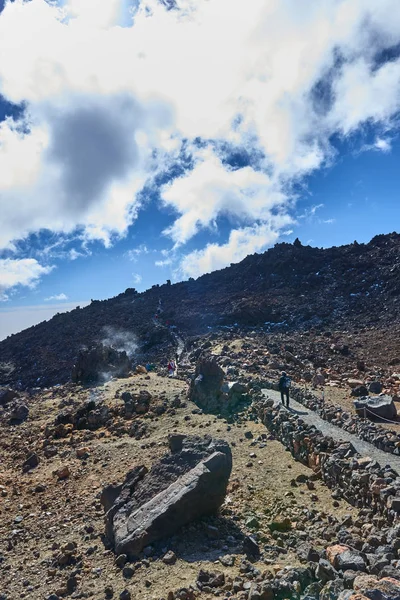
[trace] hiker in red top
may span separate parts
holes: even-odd
[[[169,377],[171,377],[175,376],[176,366],[175,360],[171,359],[168,364],[167,369],[168,367],[168,373]]]

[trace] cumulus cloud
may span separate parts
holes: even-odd
[[[62,3],[18,0],[8,2],[0,16],[0,92],[8,101],[25,105],[24,121],[6,120],[0,126],[0,198],[3,227],[0,233],[0,248],[11,247],[13,242],[43,228],[69,234],[79,227],[87,240],[99,239],[106,245],[127,232],[140,210],[140,192],[146,180],[178,162],[181,143],[188,143],[193,165],[160,190],[162,204],[176,216],[165,232],[177,250],[204,228],[216,228],[221,215],[233,221],[230,241],[221,245],[210,244],[196,255],[205,269],[237,258],[248,241],[249,250],[272,243],[293,218],[293,184],[335,159],[332,135],[349,136],[368,122],[386,132],[378,138],[372,149],[388,152],[387,132],[395,126],[400,104],[400,60],[395,52],[385,59],[385,50],[400,43],[400,14],[397,0],[328,0],[315,3],[308,0],[253,0],[245,5],[231,0],[176,0],[173,10],[167,10],[171,3],[154,0],[141,0],[133,16],[120,25],[126,2],[113,0],[100,4],[94,0],[68,0]],[[247,165],[232,165],[227,149],[243,148],[250,158]],[[194,255],[189,253],[181,265],[186,273]]]
[[[49,273],[54,268],[51,266],[43,266],[34,259],[11,259],[0,259],[0,300],[7,300],[11,291],[18,286],[27,286],[31,288],[35,287],[42,276]]]
[[[240,261],[248,255],[257,252],[262,252],[269,246],[277,241],[279,228],[283,227],[287,218],[281,218],[279,223],[257,225],[253,227],[247,227],[239,229],[234,229],[230,232],[229,239],[225,244],[220,245],[213,243],[209,244],[202,250],[191,252],[183,258],[180,268],[185,276],[189,276],[196,277],[201,275]]]
[[[46,302],[51,301],[64,301],[68,300],[68,296],[64,293],[61,293],[57,295],[53,295],[44,299]]]
[[[235,170],[226,168],[222,165],[221,160],[210,151],[206,151],[199,155],[198,163],[188,175],[174,180],[169,184],[163,187],[161,191],[162,198],[165,204],[173,206],[180,215],[165,233],[171,237],[177,245],[183,244],[193,237],[201,228],[210,226],[221,215],[235,216],[244,220],[248,219],[252,221],[259,219],[266,221],[271,219],[271,212],[287,206],[288,198],[276,186],[267,174],[248,167]]]

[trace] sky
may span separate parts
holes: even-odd
[[[0,0],[0,339],[62,311],[116,295],[131,286],[141,291],[154,284],[187,279],[239,262],[248,254],[263,252],[276,243],[300,241],[318,247],[368,241],[375,235],[400,229],[400,146],[399,131],[400,97],[400,13],[397,0],[247,0],[87,0]]]

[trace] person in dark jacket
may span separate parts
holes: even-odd
[[[285,404],[284,400],[286,396],[286,406],[289,407],[289,397],[290,379],[287,375],[286,372],[282,372],[279,382],[279,388],[281,395],[281,400],[282,404]]]

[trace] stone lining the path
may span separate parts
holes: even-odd
[[[299,417],[290,413],[282,407],[274,407],[273,401],[269,399],[259,399],[254,401],[253,408],[259,418],[268,429],[291,453],[295,459],[310,467],[314,472],[320,476],[328,487],[334,491],[337,498],[343,498],[350,504],[358,508],[370,511],[371,516],[376,515],[382,517],[383,522],[392,523],[399,520],[400,508],[400,478],[394,470],[388,467],[383,468],[375,461],[368,457],[361,457],[355,450],[350,442],[341,443],[323,434],[313,426],[308,425]]]
[[[400,456],[400,437],[395,431],[391,430],[385,429],[378,425],[362,418],[345,410],[340,406],[327,403],[314,395],[309,391],[293,386],[290,392],[291,397],[301,404],[318,414],[321,418],[346,431],[357,436],[360,439],[370,443],[380,450],[395,455]],[[261,387],[276,390],[278,389],[275,383],[267,382],[263,382]]]

